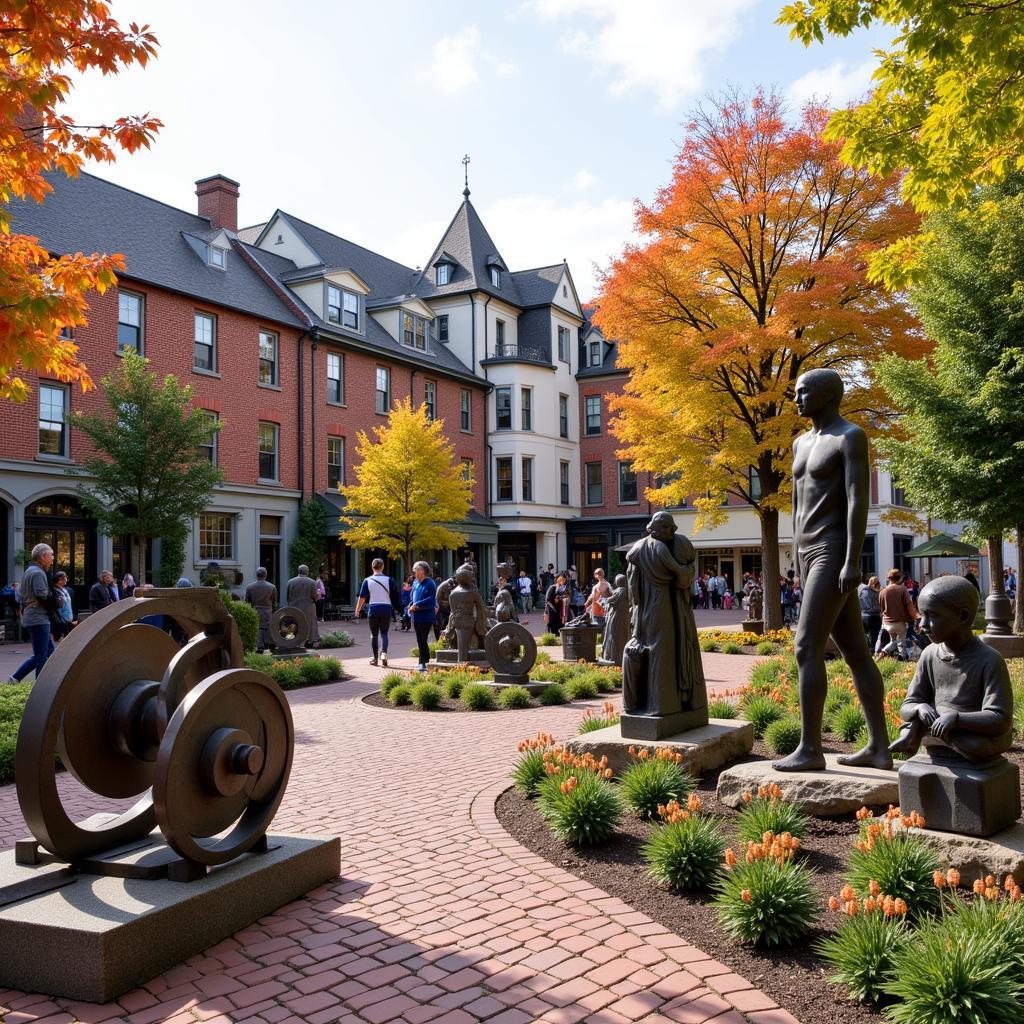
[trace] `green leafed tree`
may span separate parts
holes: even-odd
[[[870,94],[864,104],[836,112],[829,126],[829,137],[844,141],[842,156],[851,163],[883,175],[903,171],[902,195],[921,213],[964,203],[978,185],[993,184],[1024,165],[1024,5],[1018,0],[798,0],[785,6],[779,19],[807,46],[828,36],[844,37],[869,26],[891,27],[895,34],[889,48],[881,51]],[[897,284],[920,274],[927,233],[894,244],[872,258],[872,271],[888,283]]]
[[[471,506],[472,481],[464,477],[451,445],[445,438],[443,421],[429,419],[423,406],[415,410],[406,398],[392,410],[387,425],[375,429],[373,438],[361,431],[357,438],[356,484],[339,488],[347,501],[346,515],[341,518],[347,529],[344,539],[353,547],[386,552],[391,557],[403,556],[407,572],[415,553],[457,548],[466,543],[466,536],[449,526],[464,520]]]
[[[925,227],[934,239],[926,251],[922,279],[910,295],[936,348],[928,360],[885,359],[878,375],[894,404],[907,410],[902,422],[904,436],[877,442],[914,504],[937,518],[974,523],[976,534],[988,538],[992,573],[1001,578],[1001,538],[1006,531],[1016,530],[1018,569],[1024,562],[1024,430],[1021,426],[1024,389],[1024,174],[1015,172],[1001,184],[978,189],[959,211],[948,210],[928,216]],[[1018,601],[1014,631],[1024,634],[1024,601]]]
[[[158,538],[180,538],[191,520],[207,507],[214,488],[224,477],[199,448],[209,444],[210,435],[224,425],[192,405],[192,391],[170,374],[161,381],[148,370],[147,360],[133,353],[126,353],[118,368],[100,381],[107,408],[95,412],[71,414],[69,423],[89,438],[93,450],[71,474],[89,479],[77,488],[84,505],[107,535],[128,534],[133,538],[132,569],[140,583],[146,579],[145,553],[147,541]]]
[[[325,517],[323,508],[317,500],[313,499],[302,504],[299,511],[296,535],[290,547],[290,567],[292,576],[297,575],[298,566],[304,564],[310,568],[312,574],[316,575],[319,571],[326,552]]]

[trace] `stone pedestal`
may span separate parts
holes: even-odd
[[[285,660],[291,660],[312,654],[313,652],[303,646],[286,650],[276,649],[268,652],[274,660],[282,661]]]
[[[1017,658],[1024,658],[1024,636],[1012,634],[1005,635],[991,634],[986,633],[979,637],[981,642],[991,647],[1002,655],[1004,659]]]
[[[428,663],[428,667],[450,669],[466,663],[488,669],[489,663],[485,652],[481,649],[470,650],[468,662],[461,662],[458,655],[458,651],[454,649],[443,648],[437,650],[433,661]]]
[[[771,761],[765,760],[735,765],[720,774],[717,791],[718,799],[729,807],[738,808],[742,806],[745,791],[756,795],[759,787],[774,784],[780,788],[785,799],[798,805],[807,814],[826,817],[852,813],[864,806],[886,806],[899,803],[899,783],[896,771],[870,768],[855,768],[838,764],[836,755],[827,755],[825,771],[780,772],[773,769]]]
[[[190,883],[162,879],[130,879],[69,873],[59,865],[32,867],[15,864],[13,849],[0,854],[0,886],[33,884],[53,874],[58,888],[0,906],[0,986],[104,1004],[339,875],[340,839],[330,838],[270,835],[266,854],[248,854]],[[153,855],[143,849],[138,858]]]
[[[754,633],[758,635],[763,635],[764,631],[764,624],[763,619],[748,619],[741,622],[741,627],[744,632]]]
[[[991,835],[1013,825],[1021,815],[1020,780],[1018,767],[1001,756],[984,763],[971,763],[954,751],[933,747],[922,751],[899,767],[899,804],[903,813],[917,812],[923,816],[929,829],[982,837]]]
[[[749,723],[738,720],[712,719],[705,726],[660,739],[640,743],[622,735],[618,725],[577,736],[567,742],[567,747],[578,754],[591,753],[597,759],[607,755],[609,767],[618,775],[632,762],[628,751],[629,745],[642,746],[654,750],[664,747],[683,755],[688,771],[696,776],[718,768],[750,752],[754,743],[753,726]]]
[[[498,692],[513,686],[523,687],[532,695],[540,694],[551,682],[533,680],[527,675],[517,675],[509,673],[495,672],[493,680],[488,679],[480,680],[483,684]]]
[[[1009,828],[987,837],[969,836],[925,828],[912,830],[913,834],[938,856],[941,870],[946,871],[954,867],[961,875],[961,884],[969,888],[973,881],[991,874],[1002,884],[1009,873],[1019,885],[1024,885],[1024,823],[1017,822]]]
[[[631,713],[623,713],[620,722],[621,735],[626,739],[648,741],[663,739],[674,736],[689,730],[702,728],[708,724],[707,708],[698,710],[682,711],[665,715],[650,715]]]

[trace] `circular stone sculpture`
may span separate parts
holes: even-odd
[[[57,647],[34,685],[23,716],[16,752],[17,793],[22,812],[37,843],[58,859],[78,863],[148,836],[158,823],[169,845],[186,861],[198,865],[222,864],[259,843],[283,796],[292,761],[294,733],[288,702],[269,676],[243,667],[243,650],[236,625],[213,588],[150,589],[142,596],[118,602],[87,618]],[[85,788],[107,799],[137,799],[130,808],[100,823],[73,820],[62,803],[56,777],[56,755]],[[182,648],[163,630],[139,620],[151,616],[171,618],[189,639]]]
[[[505,675],[526,676],[535,664],[537,653],[536,640],[524,626],[515,622],[499,622],[487,632],[485,639],[485,650],[488,661],[497,674]]]
[[[304,648],[308,635],[308,628],[305,613],[294,607],[286,606],[280,608],[272,615],[270,626],[270,637],[277,650],[286,652]]]

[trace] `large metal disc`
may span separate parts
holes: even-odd
[[[183,857],[208,865],[226,863],[252,847],[265,833],[283,797],[291,768],[294,745],[294,729],[288,700],[273,681],[261,673],[246,669],[228,669],[212,675],[189,692],[172,715],[158,755],[153,790],[156,819],[170,846]],[[237,775],[245,776],[239,787]]]
[[[187,692],[203,678],[231,666],[230,652],[225,648],[223,635],[201,633],[193,637],[179,650],[174,654],[163,675],[157,701],[157,718],[160,735],[165,732],[171,716]]]
[[[302,648],[308,639],[308,623],[304,612],[291,606],[285,606],[278,609],[272,616],[269,629],[271,640],[279,651],[284,651]]]
[[[516,622],[500,622],[487,631],[484,644],[489,664],[497,672],[508,674],[525,675],[531,670],[536,660],[537,652],[536,640],[527,628]]]

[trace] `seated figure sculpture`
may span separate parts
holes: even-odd
[[[1001,755],[1013,744],[1013,696],[1007,667],[999,652],[979,641],[972,628],[979,603],[979,593],[967,579],[946,575],[927,584],[920,594],[919,605],[925,631],[933,642],[922,654],[899,714],[904,724],[890,752],[914,756],[899,769],[900,804],[905,813],[917,810],[931,828],[980,836],[989,835],[1013,823],[1021,813],[1019,770]]]
[[[472,565],[464,564],[455,571],[452,578],[454,585],[447,593],[447,600],[451,611],[448,628],[455,635],[459,662],[469,662],[471,651],[483,649],[487,627],[487,609],[476,585],[475,571]]]

